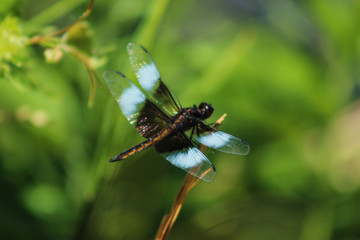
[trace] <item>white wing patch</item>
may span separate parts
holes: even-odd
[[[209,147],[217,149],[218,148],[222,147],[228,143],[232,136],[223,132],[217,131],[218,132],[213,132],[207,135],[201,136],[198,139],[199,142]]]
[[[130,116],[136,113],[140,104],[141,104],[145,101],[146,97],[145,96],[135,85],[131,83],[131,87],[124,90],[120,97],[121,98],[116,99],[121,109],[125,116]]]
[[[160,75],[154,63],[152,62],[148,64],[145,64],[138,69],[136,73],[137,79],[138,77],[139,82],[144,89],[144,90],[149,91],[153,90],[156,84],[160,78]]]
[[[200,151],[197,148],[193,147],[194,148],[185,149],[181,151],[175,151],[168,155],[167,160],[171,162],[174,165],[181,168],[186,169],[191,168],[197,166],[202,163],[202,162],[207,160],[206,156]]]
[[[217,132],[212,132],[206,135],[201,136],[196,139],[202,144],[214,149],[227,153],[235,154],[240,155],[245,155],[249,153],[250,149],[249,145],[244,141],[236,137],[221,131],[215,131]]]
[[[216,171],[214,166],[202,152],[198,149],[194,147],[190,147],[192,148],[187,148],[180,150],[168,153],[161,153],[169,162],[178,167],[186,171],[190,174],[203,180],[207,182],[213,182],[216,176]]]

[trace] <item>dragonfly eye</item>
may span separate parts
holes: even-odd
[[[205,119],[209,118],[212,114],[214,110],[214,108],[210,105],[212,104],[202,103],[199,106],[199,111],[200,109],[203,118]]]
[[[202,104],[201,102],[198,108],[200,109],[204,109],[206,107],[207,103],[202,102]]]

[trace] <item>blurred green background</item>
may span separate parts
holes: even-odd
[[[170,164],[152,149],[141,153],[121,163],[108,163],[109,158],[143,140],[120,112],[103,81],[102,74],[105,70],[120,70],[130,78],[136,79],[131,71],[126,49],[127,42],[137,42],[148,48],[168,86],[172,88],[185,107],[207,101],[216,108],[210,123],[225,113],[229,114],[220,129],[247,140],[251,147],[251,153],[243,157],[209,151],[208,156],[217,167],[217,179],[211,184],[200,182],[189,194],[169,239],[239,239],[244,240],[271,239],[298,240],[360,239],[360,87],[359,83],[360,41],[360,0],[309,0],[299,1],[221,0],[178,1],[160,0],[144,1],[106,0],[96,1],[91,15],[69,33],[34,44],[27,44],[31,37],[50,33],[74,22],[86,9],[89,3],[84,0],[18,0],[1,0],[0,12],[0,239],[150,239],[154,237],[163,215],[170,207],[186,173]],[[89,100],[91,74],[96,75],[94,97]]]

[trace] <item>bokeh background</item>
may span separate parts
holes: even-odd
[[[0,11],[0,239],[153,239],[163,216],[170,207],[185,175],[183,171],[172,166],[151,148],[121,163],[108,163],[109,158],[143,140],[128,123],[113,100],[102,78],[104,70],[120,70],[134,81],[126,51],[127,42],[137,42],[147,47],[156,62],[164,80],[174,91],[184,107],[207,101],[215,107],[212,123],[224,113],[229,114],[220,129],[249,141],[251,153],[244,157],[211,152],[207,155],[217,167],[217,179],[211,184],[200,182],[189,194],[169,239],[232,239],[251,240],[270,239],[299,240],[360,239],[360,90],[359,86],[360,36],[360,2],[355,0],[306,0],[302,1],[222,0],[154,0],[148,1],[108,0],[96,1],[90,16],[67,33],[30,43],[31,37],[48,34],[71,24],[86,10],[89,2],[84,0],[1,0]]]

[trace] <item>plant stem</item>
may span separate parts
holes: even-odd
[[[66,32],[71,28],[81,21],[85,19],[91,13],[95,0],[90,0],[90,2],[86,11],[74,22],[68,26],[62,29],[51,33],[47,35],[41,36],[40,35],[36,36],[35,36],[29,40],[29,44],[31,45],[36,44],[44,40],[45,39],[49,38],[62,34]]]
[[[176,196],[172,206],[171,209],[168,214],[165,214],[161,222],[155,238],[157,240],[163,240],[167,238],[171,230],[173,225],[176,220],[181,209],[183,203],[188,192],[198,183],[199,179],[193,176],[194,175],[187,174]],[[216,129],[218,128],[223,121],[226,116],[226,114],[225,114],[220,118],[218,119],[214,127]],[[206,149],[206,146],[202,145],[199,147],[200,151],[204,153]]]

